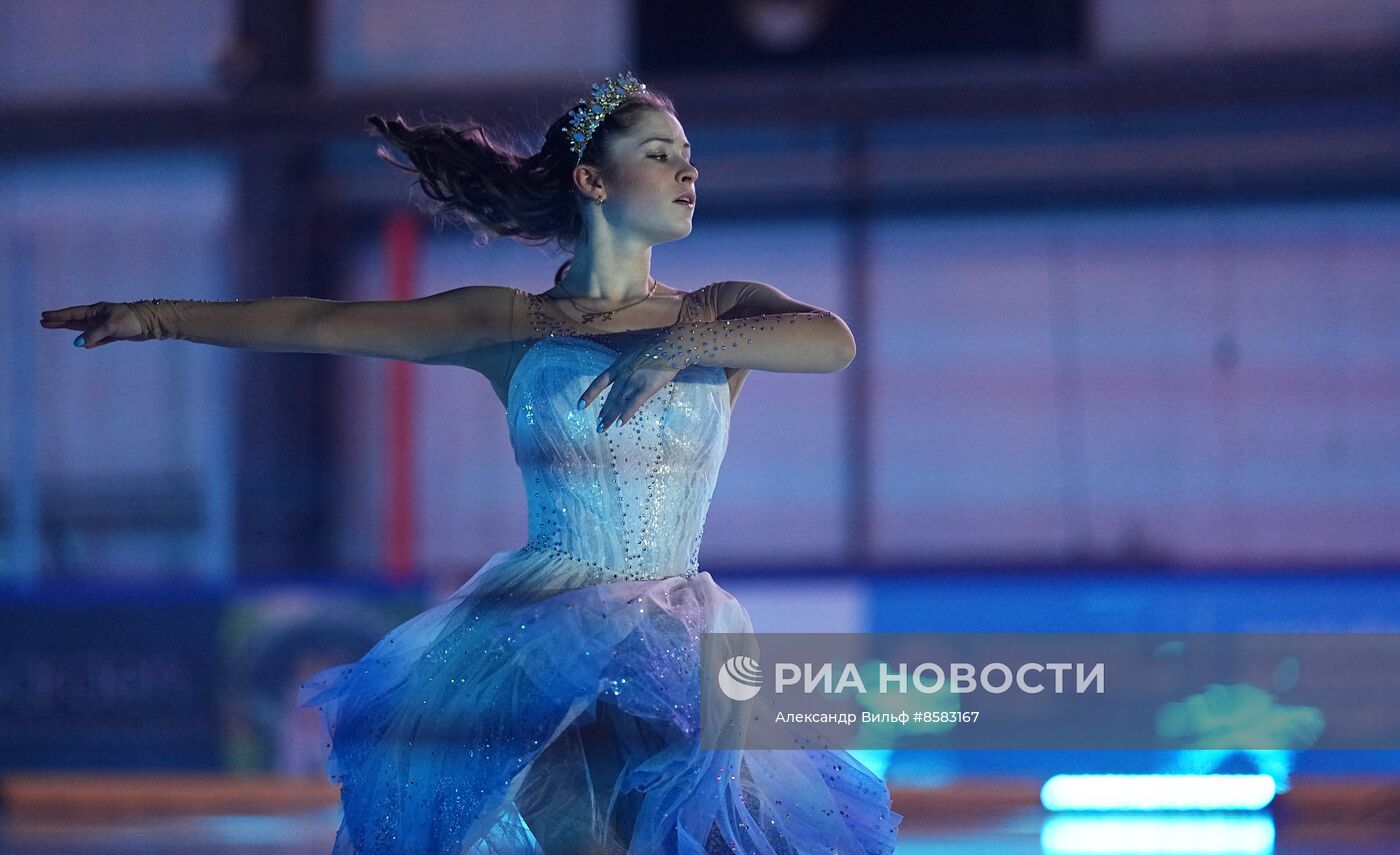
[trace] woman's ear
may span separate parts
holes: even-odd
[[[574,186],[578,191],[586,196],[595,197],[604,190],[603,182],[600,170],[596,167],[591,165],[579,164],[574,169],[572,174]]]

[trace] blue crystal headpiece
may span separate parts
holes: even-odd
[[[569,122],[564,129],[569,138],[569,144],[579,160],[593,135],[609,114],[624,102],[629,95],[646,90],[646,85],[638,81],[631,71],[618,75],[617,79],[605,78],[603,83],[592,86],[592,100],[580,99],[576,108],[569,112]]]

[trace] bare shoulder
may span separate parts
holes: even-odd
[[[438,293],[423,299],[430,300],[436,299],[462,309],[482,313],[507,312],[529,296],[525,291],[511,286],[482,284],[464,286]]]
[[[771,284],[752,280],[724,280],[705,287],[713,290],[716,317],[729,319],[788,312],[816,312],[825,310],[795,299]]]
[[[462,330],[474,330],[484,340],[507,338],[517,315],[529,296],[521,289],[500,285],[467,285],[417,299],[428,308],[440,311]]]

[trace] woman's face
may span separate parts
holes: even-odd
[[[650,245],[686,237],[691,232],[698,172],[690,162],[690,146],[681,125],[675,117],[662,110],[647,110],[631,128],[610,138],[603,176],[606,199],[602,211],[613,231],[633,234]]]

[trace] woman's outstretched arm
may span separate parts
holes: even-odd
[[[674,324],[665,339],[663,358],[674,366],[691,365],[721,366],[732,369],[753,369],[783,372],[829,373],[844,369],[856,356],[856,343],[850,329],[835,313],[795,300],[771,285],[749,281],[730,281],[717,284],[715,298],[717,321]]]
[[[388,358],[427,364],[458,363],[465,354],[509,339],[517,288],[481,285],[463,287],[416,299],[380,301],[316,301],[321,309],[311,324],[311,338],[321,352]]]
[[[842,370],[855,358],[855,339],[846,324],[834,313],[795,300],[768,284],[746,281],[729,281],[706,287],[717,289],[711,296],[717,321],[677,322],[664,331],[623,351],[609,368],[595,378],[579,399],[579,407],[586,407],[606,389],[610,390],[598,416],[598,431],[606,430],[615,420],[625,424],[651,396],[673,379],[681,369],[693,365],[725,367],[732,403],[749,370],[756,369],[779,372],[828,373]]]
[[[469,286],[421,298],[397,301],[340,301],[295,297],[224,301],[188,300],[151,300],[128,303],[98,303],[43,312],[41,323],[44,327],[83,331],[76,343],[86,350],[114,342],[176,339],[228,347],[267,351],[363,355],[427,363],[448,362],[461,353],[500,339],[509,326],[513,289],[493,286]]]

